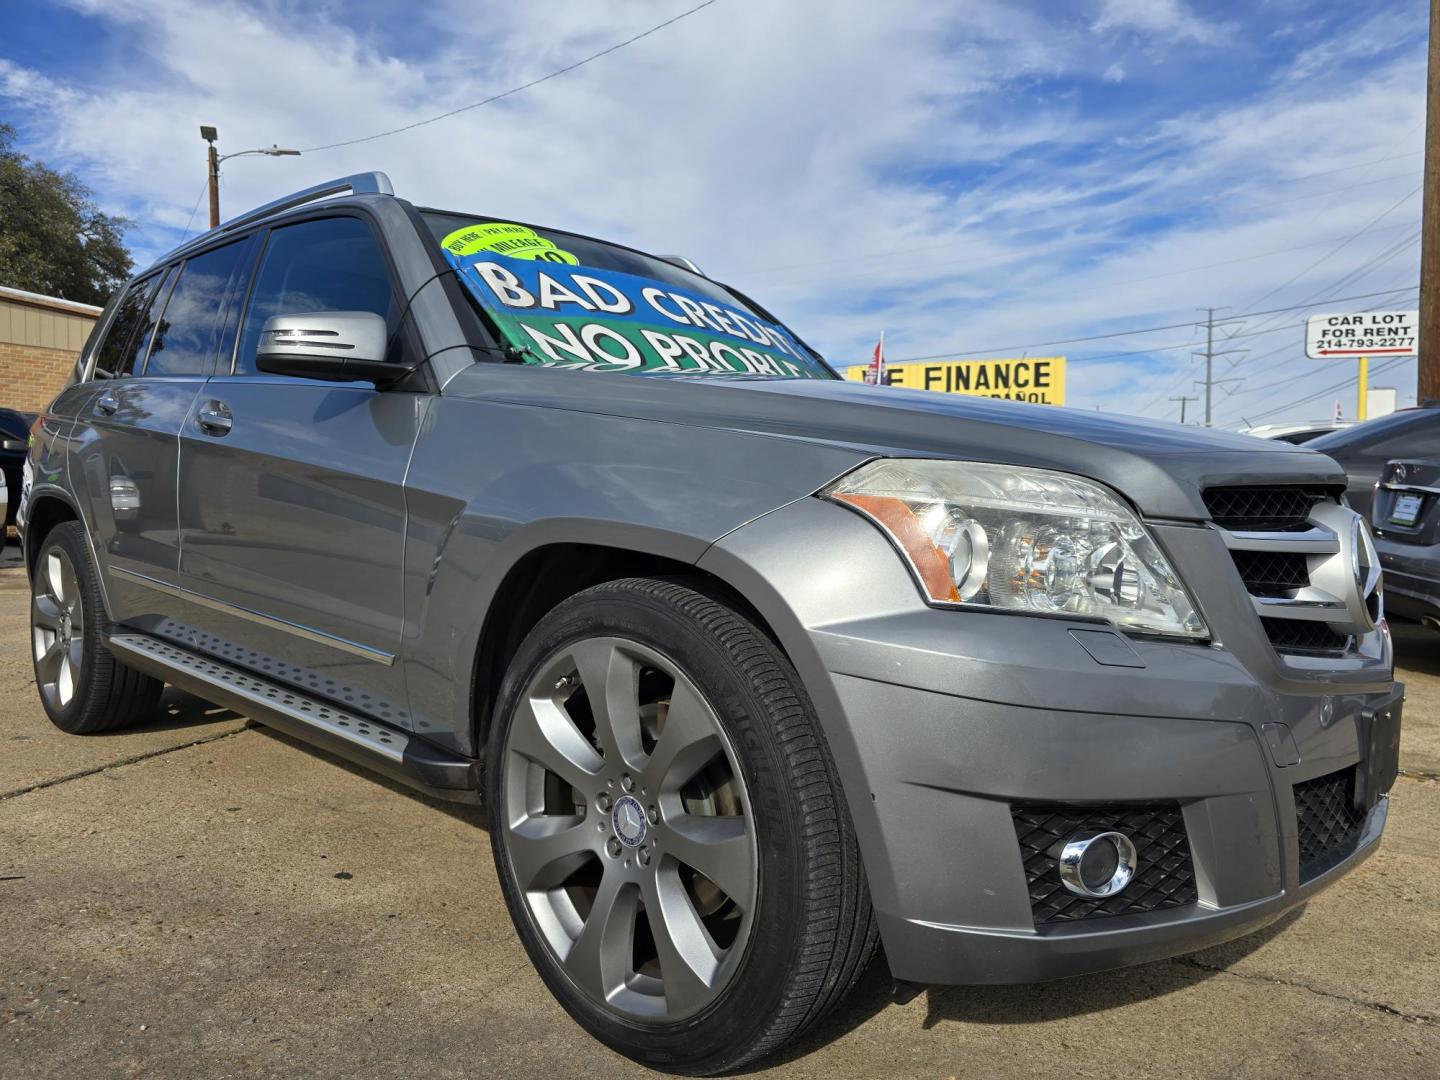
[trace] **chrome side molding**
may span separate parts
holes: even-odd
[[[125,568],[113,567],[111,573],[128,581],[196,604],[204,607],[349,653],[391,667],[395,661],[395,654],[355,642],[318,630],[223,601]]]

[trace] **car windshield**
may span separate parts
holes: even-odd
[[[813,350],[749,299],[677,264],[610,243],[541,227],[450,212],[422,211],[428,227],[462,283],[515,358],[530,364],[638,374],[833,379],[838,377]]]

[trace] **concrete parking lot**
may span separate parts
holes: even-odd
[[[480,813],[419,797],[236,716],[171,690],[155,724],[121,734],[77,739],[54,731],[38,706],[27,652],[27,590],[11,544],[0,572],[0,1037],[0,1077],[627,1076],[644,1072],[584,1036],[555,1004],[529,966],[502,906]],[[1389,829],[1380,854],[1298,914],[1245,941],[1137,969],[1034,987],[930,990],[903,1006],[890,1004],[884,963],[876,963],[846,1005],[786,1056],[761,1071],[787,1076],[1440,1076],[1440,636],[1404,626],[1396,632],[1410,700]]]

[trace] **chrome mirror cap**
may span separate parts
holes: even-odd
[[[382,361],[385,357],[387,334],[385,320],[375,313],[354,311],[331,311],[279,315],[267,319],[263,326],[257,351],[258,357],[325,357],[339,360]]]

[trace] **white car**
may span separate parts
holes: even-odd
[[[1243,429],[1241,433],[1267,439],[1280,440],[1300,444],[1332,431],[1352,426],[1357,422],[1349,419],[1337,421],[1332,419],[1269,424]]]

